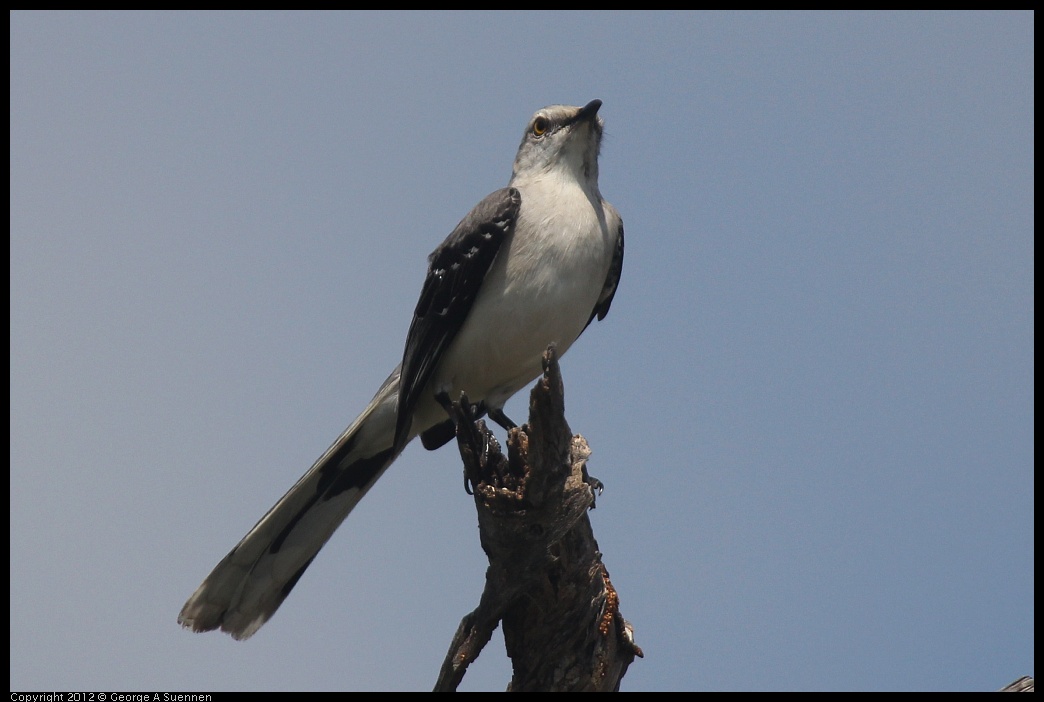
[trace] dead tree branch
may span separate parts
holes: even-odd
[[[565,420],[563,385],[553,346],[544,355],[544,374],[531,393],[529,423],[509,433],[507,458],[482,421],[474,422],[466,398],[455,404],[458,444],[477,507],[481,544],[489,559],[484,590],[477,608],[462,619],[441,670],[435,691],[454,691],[501,621],[513,672],[509,691],[615,691],[633,658],[644,655],[634,641],[632,628],[620,615],[619,600],[601,559],[588,516],[601,484],[587,475],[586,461],[591,453],[582,435],[573,436]]]

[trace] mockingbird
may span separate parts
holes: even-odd
[[[541,373],[541,355],[551,342],[563,354],[594,318],[606,317],[623,268],[624,237],[621,217],[598,191],[598,158],[604,123],[597,115],[602,101],[595,100],[582,107],[553,105],[536,112],[528,123],[516,156],[509,186],[485,197],[429,257],[429,266],[406,341],[403,358],[356,420],[211,572],[182,608],[178,623],[197,632],[221,628],[237,639],[249,638],[272,616],[327,540],[413,437],[420,435],[426,448],[435,449],[453,438],[454,427],[446,408],[463,393],[503,428],[516,426],[502,412],[506,401]]]

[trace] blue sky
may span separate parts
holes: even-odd
[[[248,643],[180,630],[176,613],[203,577],[359,412],[399,357],[429,253],[481,197],[506,184],[521,131],[533,111],[547,104],[603,100],[602,194],[622,212],[628,237],[623,279],[607,320],[591,326],[563,360],[568,420],[592,445],[591,472],[607,485],[591,520],[626,616],[646,654],[624,678],[624,690],[991,690],[1033,671],[1034,19],[1031,13],[715,13],[221,14],[13,12],[11,19],[11,686],[13,690],[430,690],[457,623],[478,601],[485,564],[456,454],[411,446],[324,549],[276,616]],[[498,635],[465,677],[463,690],[503,690],[511,672]],[[524,417],[523,392],[506,409]]]

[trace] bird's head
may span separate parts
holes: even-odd
[[[596,115],[602,103],[598,100],[594,100],[582,107],[559,105],[548,106],[536,112],[528,122],[514,162],[512,182],[540,176],[563,169],[582,182],[587,181],[597,182],[598,172],[598,158],[603,130],[603,120]]]

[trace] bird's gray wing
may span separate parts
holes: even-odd
[[[601,293],[588,321],[588,326],[596,317],[600,322],[607,314],[621,278],[624,254],[624,228],[621,220],[618,230],[617,246]]]
[[[401,448],[408,439],[413,410],[443,355],[463,325],[504,240],[515,228],[522,197],[517,189],[508,187],[490,194],[471,210],[446,239],[429,257],[428,271],[407,337],[401,369],[394,447]]]

